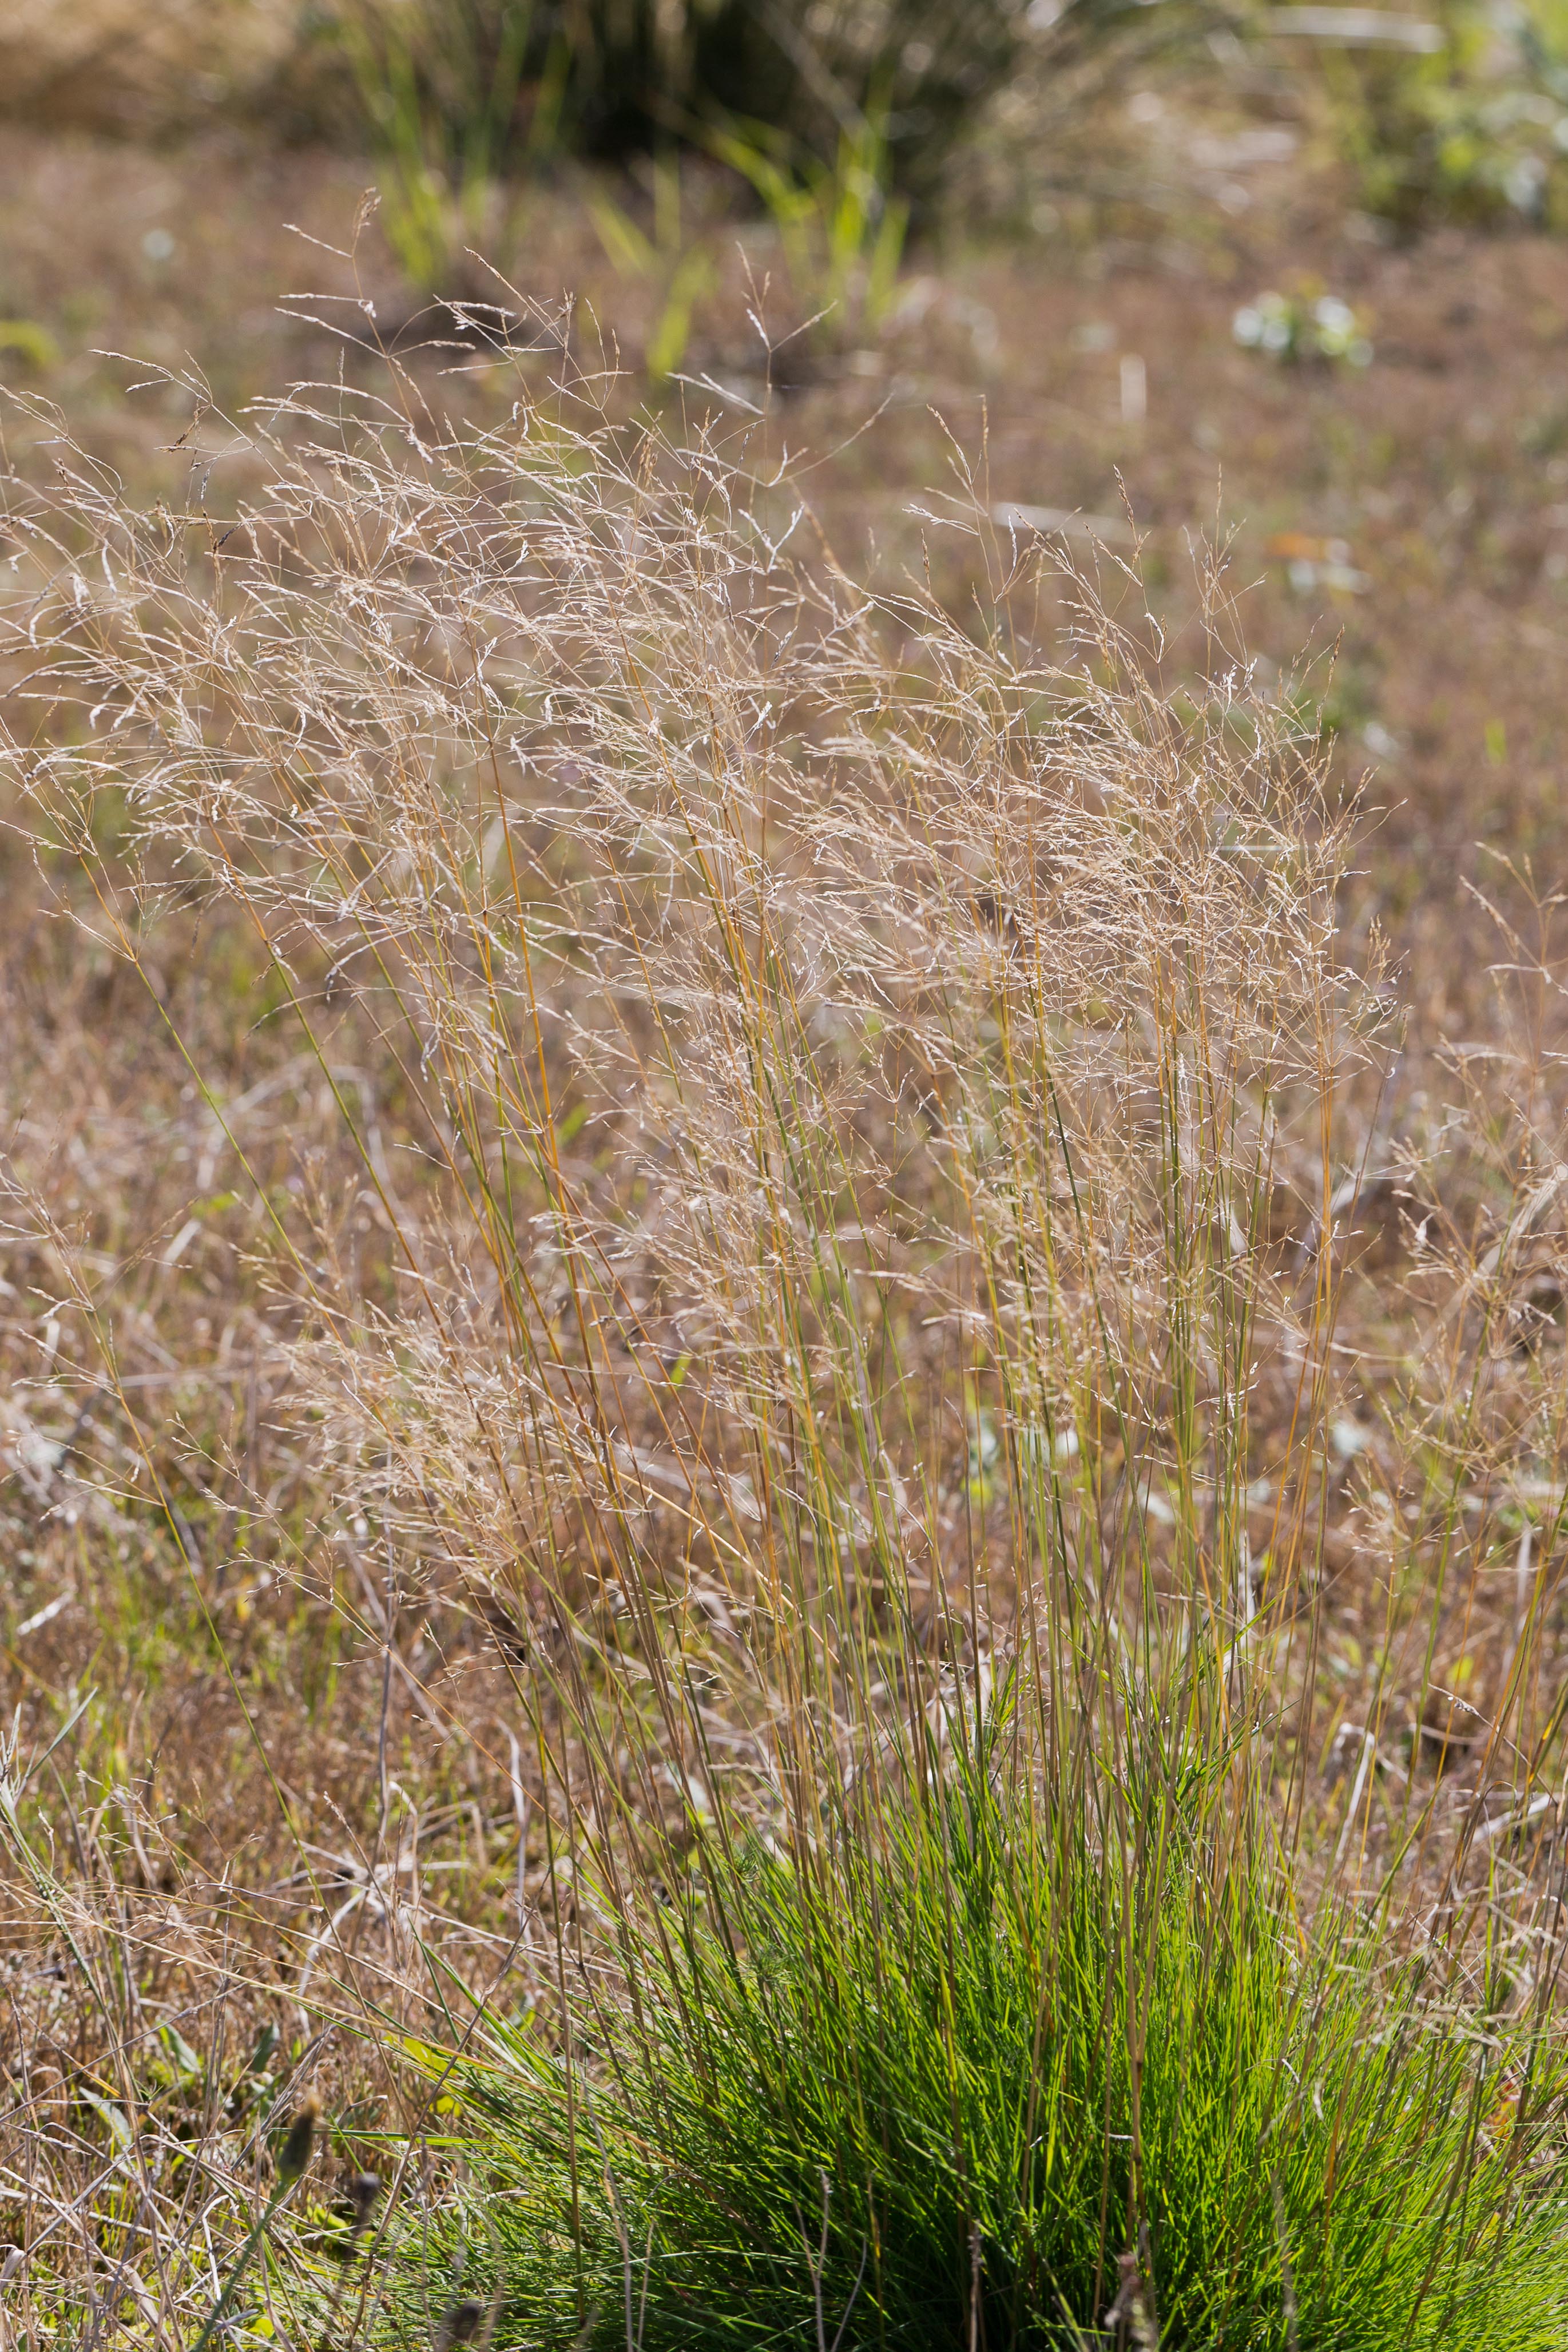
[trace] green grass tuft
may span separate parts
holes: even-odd
[[[1071,2346],[1103,2340],[1186,2347],[1529,2347],[1561,2343],[1567,2307],[1559,2063],[1530,2029],[1463,2018],[1406,1963],[1385,1978],[1369,1938],[1308,1941],[1296,1930],[1289,1885],[1253,1817],[1217,1841],[1218,1808],[1146,1775],[1142,1798],[1096,1843],[1082,1834],[1082,1807],[1017,1800],[969,1766],[951,1788],[838,1823],[820,1851],[796,1860],[710,1837],[691,1888],[648,1916],[621,1986],[580,1979],[569,2056],[521,2024],[494,2023],[486,2054],[465,2066],[460,2147],[478,2169],[503,2293],[498,2344],[674,2347]]]

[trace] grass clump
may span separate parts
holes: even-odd
[[[947,0],[895,0],[895,4],[758,6],[751,0],[665,6],[648,0],[589,0],[589,5],[532,5],[529,0],[424,0],[393,8],[381,0],[346,0],[321,26],[348,41],[360,89],[374,118],[392,107],[457,152],[469,152],[476,139],[503,165],[566,151],[612,158],[706,131],[716,121],[764,125],[806,156],[831,166],[842,135],[872,118],[891,125],[891,156],[899,186],[929,194],[939,185],[948,155],[1016,65],[1030,37],[1022,11],[1001,0],[958,7]],[[1103,0],[1092,0],[1097,15],[1114,15]],[[1072,0],[1073,10],[1088,15],[1091,0]]]
[[[548,0],[337,0],[314,19],[319,54],[343,59],[357,114],[394,176],[417,172],[471,205],[486,173],[515,175],[570,157],[617,163],[687,145],[727,161],[773,211],[766,177],[786,184],[798,203],[853,155],[860,170],[874,161],[881,199],[929,220],[938,209],[961,156],[984,140],[1004,94],[1037,131],[1062,131],[1131,60],[1191,42],[1209,14],[1191,0],[1069,0],[1050,13],[1008,0],[590,0],[569,5]]]
[[[1324,50],[1322,66],[1337,140],[1362,208],[1407,237],[1446,222],[1489,227],[1531,223],[1561,233],[1568,219],[1568,22],[1558,0],[1533,0],[1505,16],[1461,5],[1437,12],[1438,23],[1411,29],[1429,36],[1429,45]]]
[[[1380,1976],[1367,1942],[1308,1942],[1252,1820],[1225,1814],[1217,1787],[1151,1778],[1101,1849],[1086,1840],[1082,1791],[1063,1805],[1000,1792],[984,1759],[995,1722],[977,1729],[980,1758],[875,1824],[840,1821],[820,1853],[799,1859],[707,1841],[695,1885],[646,1915],[614,1989],[597,1980],[574,1996],[576,2064],[527,2024],[493,2026],[485,2056],[460,2068],[467,2105],[459,2145],[488,2191],[504,2343],[676,2346],[1072,2346],[1111,2340],[1187,2347],[1545,2346],[1560,2340],[1565,2305],[1559,2074],[1527,2032],[1467,2037],[1408,1967]]]

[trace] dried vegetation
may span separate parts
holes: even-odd
[[[363,219],[336,301],[267,328],[311,383],[253,409],[254,344],[223,341],[220,392],[174,361],[180,301],[227,320],[219,223],[103,248],[116,303],[159,305],[149,440],[84,352],[20,358],[7,410],[5,1150],[0,1301],[6,1987],[0,2270],[18,2339],[526,2341],[688,2343],[697,2281],[707,2341],[857,2342],[934,2310],[953,2342],[1121,2340],[1536,2343],[1562,2334],[1555,2017],[1562,1939],[1564,1113],[1555,901],[1529,864],[1557,839],[1528,698],[1550,660],[1555,413],[1527,364],[1487,385],[1486,323],[1512,302],[1544,352],[1548,247],[1465,258],[1476,349],[1436,334],[1407,257],[1358,246],[1379,359],[1354,387],[1202,347],[1204,302],[1228,333],[1217,243],[1080,302],[1036,286],[1045,354],[1021,352],[995,255],[988,308],[937,271],[835,348],[760,342],[745,312],[779,255],[748,226],[662,408],[580,317],[487,278],[435,351]],[[1249,658],[1229,595],[1253,549],[1176,574],[1201,456],[1163,423],[1183,370],[1222,406],[1270,522],[1282,461],[1317,519],[1374,544],[1333,686]],[[1372,827],[1354,787],[1364,700],[1385,670],[1411,807]],[[587,231],[528,196],[505,235],[580,276]],[[1068,539],[997,490],[1113,507],[1116,465],[1134,495]],[[663,280],[601,299],[652,347]],[[922,405],[931,394],[973,424],[974,475]],[[1454,876],[1474,824],[1520,848]],[[151,93],[168,86],[155,14],[136,28]],[[1275,649],[1305,622],[1260,598]]]
[[[1197,581],[1205,658],[1171,691],[1134,562],[1066,569],[1061,543],[998,535],[967,478],[930,520],[971,538],[980,598],[962,621],[916,579],[867,585],[839,569],[768,423],[666,433],[619,418],[603,378],[560,355],[548,391],[523,361],[504,424],[455,425],[409,369],[202,430],[244,453],[232,511],[141,511],[85,451],[13,504],[13,757],[47,889],[152,995],[189,1075],[146,1129],[198,1161],[192,1213],[140,1251],[17,1173],[13,1230],[60,1300],[47,1385],[19,1382],[8,1434],[24,1515],[70,1533],[97,1610],[117,1574],[124,1672],[152,1691],[157,1640],[210,1657],[141,1769],[122,1751],[72,1790],[33,1717],[8,1780],[17,1927],[16,2191],[35,2331],[120,2320],[176,2341],[214,2305],[285,2332],[410,2326],[516,2329],[568,2210],[590,2260],[632,2263],[621,2194],[583,2224],[575,2100],[606,2095],[573,2040],[626,2033],[656,1975],[666,1906],[711,1926],[755,1884],[754,1839],[852,1918],[916,1834],[939,1886],[961,1882],[945,1799],[976,1768],[1097,1864],[1118,1984],[1165,1982],[1149,1921],[1212,1903],[1248,1949],[1273,1871],[1312,1951],[1362,1951],[1361,1915],[1420,1983],[1371,1970],[1346,2022],[1309,1968],[1292,1993],[1309,2033],[1373,2049],[1448,2020],[1457,2053],[1429,2135],[1485,2209],[1433,2241],[1432,2263],[1481,2262],[1510,2210],[1538,2232],[1521,2344],[1553,2308],[1562,1389],[1551,969],[1511,940],[1516,1024],[1457,1128],[1382,1129],[1400,1008],[1376,950],[1347,959],[1341,920],[1354,817],[1285,696],[1250,677],[1217,568]],[[1042,2255],[1078,2326],[1096,2326],[1123,2246],[1122,2325],[1150,2299],[1223,2334],[1212,2278],[1246,2271],[1226,2209],[1194,2284],[1166,2241],[1134,2090],[1131,2170],[1104,2173],[1098,2256]],[[486,1999],[532,2013],[566,2071],[566,2139],[513,2122],[525,2192],[559,2159],[536,2242],[486,2240]],[[236,1253],[228,1318],[191,1361],[144,1370],[158,1284],[223,1234]],[[330,2215],[266,2150],[308,2088],[331,2112],[334,2166],[388,2185]],[[952,2325],[1055,2322],[975,2207]],[[866,2291],[823,2212],[822,2244],[768,2324],[789,2335],[832,2290],[859,2329],[899,2311],[894,2258]],[[1312,2161],[1263,2218],[1264,2257],[1312,2294]],[[234,1092],[211,1024],[222,958],[267,1041]],[[204,1790],[192,1704],[246,1782]],[[208,944],[182,1003],[161,960],[193,924]],[[1436,2324],[1504,2324],[1454,2273]],[[1366,1647],[1354,1713],[1343,1695],[1346,1591]],[[599,2326],[578,2270],[559,2326]],[[661,2283],[648,2340],[685,2340]],[[104,1706],[87,1676],[61,1754]],[[1482,2188],[1498,2148],[1529,2195]]]

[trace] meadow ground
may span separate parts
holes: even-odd
[[[432,415],[488,432],[564,362],[610,374],[616,415],[653,398],[670,435],[761,433],[844,572],[888,586],[920,573],[959,621],[1055,516],[1092,518],[1051,540],[1153,616],[1168,707],[1200,714],[1224,697],[1225,667],[1201,611],[1202,544],[1219,547],[1256,698],[1326,751],[1325,824],[1361,789],[1332,957],[1372,971],[1375,1041],[1331,1093],[1329,1205],[1284,1181],[1260,1214],[1299,1272],[1334,1226],[1337,1322],[1322,1338],[1316,1466],[1291,1471],[1301,1381],[1262,1382],[1246,1436],[1242,1547],[1265,1562],[1292,1513],[1318,1639],[1291,1780],[1309,1793],[1319,1861],[1394,1849],[1416,1787],[1429,1815],[1431,1885],[1448,1887],[1467,1843],[1544,1898],[1556,1890],[1554,1800],[1517,1842],[1516,1813],[1550,1782],[1568,1624],[1559,1595],[1563,1401],[1560,714],[1568,650],[1568,247],[1525,231],[1387,242],[1285,143],[1192,118],[1167,90],[1117,130],[1167,198],[1061,214],[1030,239],[944,236],[911,251],[883,320],[852,339],[796,337],[768,233],[725,231],[677,380],[651,394],[640,368],[658,306],[649,282],[614,269],[580,186],[531,190],[498,210],[459,295],[575,310],[570,331],[529,354],[464,346],[402,281],[372,221],[354,242],[364,161],[208,137],[156,149],[1,125],[0,379],[13,518],[57,495],[63,428],[142,511],[229,519],[263,478],[247,404],[288,384],[382,386],[387,346]],[[400,1232],[444,1198],[419,1086],[316,941],[303,963],[332,1042],[325,1061],[301,1033],[243,906],[169,887],[123,953],[120,817],[100,803],[85,865],[20,793],[7,803],[0,971],[5,1208],[0,1270],[0,1698],[31,1780],[12,1820],[0,2237],[28,2252],[14,2326],[37,2343],[110,2321],[186,2342],[204,2280],[130,2242],[93,2198],[144,2133],[207,2151],[174,2229],[208,2211],[223,2243],[265,2154],[255,2126],[315,2089],[332,2125],[310,2229],[362,2227],[335,2191],[356,2167],[419,2174],[425,2092],[384,2056],[387,2028],[428,2034],[511,1967],[527,1920],[564,1915],[517,1698],[529,1622],[411,1571],[382,1471],[322,1417],[302,1255],[370,1312],[393,1300]],[[1009,1402],[962,1354],[925,1431],[931,1587],[1004,1559],[988,1477]],[[1371,364],[1281,364],[1235,340],[1236,310],[1270,288],[1339,294],[1364,322]],[[63,695],[28,696],[26,635],[3,651],[14,772],[82,730]],[[586,1192],[611,1162],[613,1119],[584,1091],[567,1167]],[[1046,647],[1067,644],[1061,565],[1040,587]],[[771,270],[773,353],[747,318]],[[17,530],[19,604],[37,552]]]

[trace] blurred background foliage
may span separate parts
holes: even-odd
[[[823,165],[870,120],[881,125],[889,179],[902,192],[930,199],[956,143],[1042,28],[1019,0],[342,0],[308,20],[317,40],[347,51],[370,126],[380,137],[404,142],[412,116],[427,143],[472,169],[524,165],[561,149],[612,162],[675,139],[703,145],[716,124],[765,126],[769,140]],[[1074,37],[1102,37],[1114,22],[1140,15],[1136,0],[1069,0],[1058,23]]]
[[[736,196],[781,220],[840,217],[840,248],[857,211],[861,242],[889,206],[918,231],[954,201],[1026,221],[1041,185],[1092,177],[1100,151],[1094,101],[1163,53],[1180,72],[1245,98],[1269,87],[1308,110],[1344,171],[1352,201],[1406,236],[1435,223],[1568,219],[1568,6],[1563,0],[1406,0],[1385,9],[1259,5],[1259,0],[17,0],[0,26],[0,106],[32,122],[171,134],[218,117],[263,121],[274,135],[360,145],[380,164],[394,240],[415,278],[428,278],[483,225],[486,190],[578,161],[618,166],[685,150],[726,163]]]
[[[1568,223],[1568,8],[1557,0],[1511,0],[1491,8],[1451,5],[1410,26],[1427,36],[1426,46],[1322,44],[1320,72],[1342,145],[1364,209],[1407,234],[1445,220],[1496,224],[1513,216],[1543,220],[1556,229]]]
[[[896,268],[906,228],[939,214],[959,157],[991,118],[999,94],[1033,82],[1027,136],[1036,140],[1051,129],[1051,96],[1081,109],[1096,73],[1183,41],[1221,17],[1222,0],[335,0],[301,18],[301,43],[319,69],[319,106],[332,89],[382,160],[387,232],[413,278],[434,289],[462,244],[482,231],[488,187],[570,158],[622,166],[640,157],[663,158],[667,197],[670,156],[683,149],[716,160],[733,175],[734,193],[770,215],[787,247],[793,282],[829,310],[841,310],[852,278],[870,287],[863,302],[873,314]],[[704,273],[670,253],[671,213],[653,203],[655,242],[667,257],[674,321]]]
[[[605,316],[581,269],[606,260],[617,286],[612,336],[654,388],[714,360],[715,321],[768,298],[771,382],[850,361],[921,302],[919,254],[943,268],[976,237],[1059,243],[1082,255],[1182,246],[1199,269],[1219,268],[1230,226],[1255,198],[1260,164],[1287,245],[1337,217],[1371,243],[1406,244],[1434,229],[1561,231],[1568,223],[1568,0],[1396,0],[1386,7],[1263,4],[1265,0],[17,0],[0,15],[0,111],[30,130],[123,135],[147,151],[217,132],[273,156],[291,148],[338,157],[375,184],[379,241],[403,289],[380,289],[382,331],[404,338],[428,299],[492,303],[544,224],[573,215],[588,235],[573,290]],[[1287,337],[1291,356],[1336,357],[1318,331],[1316,271],[1272,289],[1260,278],[1236,290],[1309,323]],[[19,339],[48,333],[0,277],[4,350],[47,374]],[[1370,353],[1366,322],[1341,304],[1350,349]],[[1135,371],[1123,388],[1123,414],[1141,415]],[[968,299],[956,280],[943,297],[954,320]],[[976,353],[994,331],[975,312]]]

